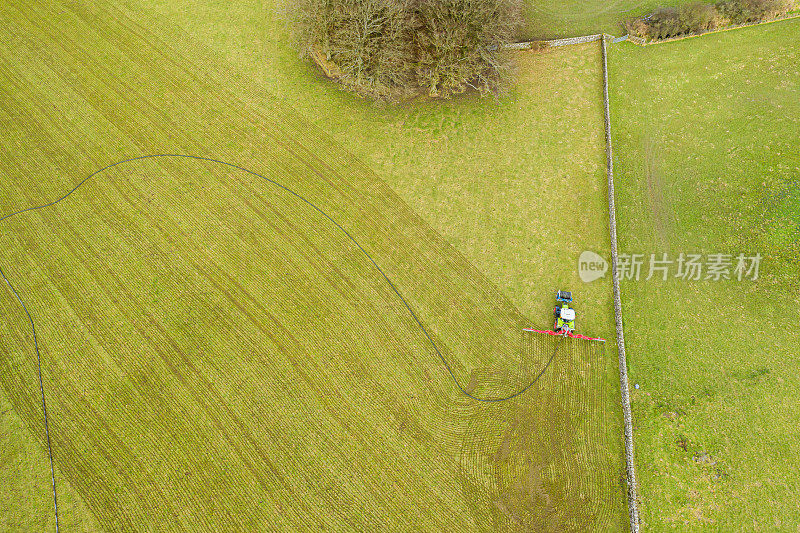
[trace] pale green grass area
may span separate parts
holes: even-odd
[[[469,95],[449,101],[423,102],[399,107],[378,106],[339,90],[336,84],[320,76],[315,66],[300,60],[290,44],[283,8],[266,6],[261,2],[240,2],[236,6],[214,2],[143,2],[128,0],[129,13],[169,36],[171,45],[187,52],[201,66],[222,76],[242,76],[274,94],[374,169],[409,205],[494,282],[525,313],[536,317],[549,307],[556,286],[578,286],[577,257],[583,249],[608,250],[604,165],[600,55],[597,43],[516,56],[518,81],[509,94],[497,100]],[[584,331],[611,335],[613,327],[606,288],[599,283],[584,287],[593,306],[582,319]],[[239,95],[253,105],[262,105],[265,94],[257,91]],[[570,220],[556,221],[562,214]]]
[[[799,21],[786,21],[651,47],[614,46],[610,59],[621,251],[644,253],[729,253],[762,254],[764,258],[759,281],[690,282],[678,280],[622,283],[631,380],[642,385],[632,396],[644,523],[653,530],[794,530],[800,521],[799,431],[796,413],[800,412],[800,380],[797,375],[800,347],[797,319],[800,309],[800,189],[796,178],[800,173],[800,54],[796,45],[800,35]]]
[[[61,204],[3,221],[2,264],[38,322],[55,455],[62,477],[71,481],[102,529],[218,529],[563,530],[620,528],[625,524],[613,349],[604,357],[584,343],[568,342],[540,383],[516,401],[482,405],[461,396],[412,318],[370,262],[327,219],[265,181],[218,165],[162,158],[127,164],[97,176]],[[408,131],[424,130],[447,113],[484,119],[490,133],[475,143],[486,162],[466,161],[462,170],[488,168],[493,187],[475,177],[459,193],[419,199],[414,209],[429,205],[424,220],[399,197],[364,164],[310,124],[223,62],[210,74],[199,46],[157,31],[115,9],[62,2],[10,2],[1,7],[5,42],[0,48],[0,119],[8,131],[0,143],[1,212],[54,200],[90,172],[124,158],[155,152],[196,153],[235,162],[280,181],[325,209],[370,251],[431,333],[458,377],[475,395],[503,395],[527,383],[552,353],[552,340],[522,336],[531,308],[542,328],[549,324],[552,290],[564,283],[577,287],[575,247],[607,251],[603,200],[596,47],[575,51],[575,71],[564,80],[559,73],[544,103],[519,90],[506,101],[509,111],[493,124],[498,109],[466,98],[441,109],[427,106],[395,112],[421,118]],[[0,294],[2,386],[33,435],[43,434],[30,332],[17,303],[7,289]],[[491,143],[508,123],[524,131],[548,131],[530,122],[526,113],[560,103],[567,137],[550,130],[541,143],[578,143],[586,152],[568,169],[533,166],[549,149],[527,145],[523,163],[515,163],[518,150],[496,151]],[[363,109],[364,136],[387,125],[383,112],[309,77],[343,122]],[[610,333],[608,283],[576,288],[586,333]],[[27,529],[35,529],[48,507],[50,484],[38,484],[30,501]],[[66,506],[63,524],[91,520],[79,506]],[[549,65],[529,55],[532,78],[552,76]],[[421,157],[436,136],[424,134],[407,158]],[[523,286],[512,301],[496,289],[515,279]],[[511,213],[525,225],[503,232]],[[431,187],[410,179],[408,188],[419,194]],[[540,200],[524,211],[522,192]],[[496,273],[520,269],[530,267],[504,281]],[[484,132],[476,121],[462,138]],[[450,147],[441,165],[459,161]],[[576,213],[569,224],[557,222],[563,213]],[[446,176],[452,189],[459,174]],[[492,201],[500,213],[481,207]]]

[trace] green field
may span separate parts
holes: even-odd
[[[798,462],[800,443],[796,412],[800,411],[800,381],[797,374],[800,339],[796,326],[800,302],[800,267],[800,190],[797,179],[800,168],[800,54],[796,45],[800,36],[800,24],[796,19],[650,47],[616,46],[610,52],[611,93],[621,250],[630,253],[700,253],[763,254],[758,281],[627,281],[622,283],[631,379],[642,387],[632,392],[643,518],[648,529],[794,531],[800,520]]]
[[[461,394],[417,324],[378,270],[332,221],[269,181],[223,165],[172,157],[130,162],[97,175],[62,203],[2,221],[2,266],[37,321],[63,524],[68,529],[371,529],[494,530],[621,528],[626,523],[613,355],[569,341],[536,386],[516,400],[493,404],[476,403]],[[284,43],[267,43],[262,68],[250,70],[243,58],[223,58],[188,26],[154,22],[157,12],[43,1],[5,3],[0,9],[4,41],[0,49],[0,119],[7,130],[0,144],[0,213],[51,201],[103,166],[146,153],[190,153],[236,163],[279,182],[318,205],[367,249],[420,318],[462,384],[476,396],[509,394],[530,381],[553,352],[552,340],[523,336],[522,325],[547,326],[553,288],[578,285],[574,264],[582,248],[607,253],[607,225],[603,215],[601,107],[597,45],[520,57],[521,84],[498,102],[467,97],[439,106],[427,103],[396,110],[380,109],[340,92],[295,60]],[[11,291],[0,294],[3,413],[3,481],[2,529],[26,531],[53,527],[49,477],[30,328]],[[611,334],[608,282],[578,289],[585,333]],[[552,221],[558,212],[597,214],[563,226]],[[562,194],[570,182],[577,193]]]
[[[573,286],[579,282],[573,266],[582,249],[608,249],[605,187],[600,52],[597,43],[516,56],[518,83],[500,100],[469,95],[443,102],[421,102],[401,107],[379,106],[340,90],[336,84],[322,77],[313,65],[299,59],[286,31],[286,19],[280,7],[245,2],[232,6],[226,3],[194,2],[184,5],[163,1],[126,0],[126,14],[157,30],[178,51],[204,69],[226,79],[250,105],[259,106],[272,93],[351,152],[379,175],[408,205],[484,273],[526,314],[537,315],[551,304],[553,288],[542,279]],[[586,287],[590,300],[603,304],[581,321],[587,330],[610,336],[614,328],[607,287],[597,284]],[[592,217],[576,217],[568,227],[554,227],[551,214],[561,202],[567,211],[598,213]]]

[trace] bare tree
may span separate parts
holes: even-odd
[[[362,94],[384,99],[396,99],[403,96],[423,93],[433,96],[449,97],[472,87],[484,94],[498,91],[508,76],[511,64],[502,51],[503,44],[512,42],[521,21],[520,0],[304,0],[298,5],[297,32],[301,49],[320,63],[327,62],[324,68],[346,86]]]

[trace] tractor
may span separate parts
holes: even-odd
[[[571,292],[558,290],[556,296],[557,303],[554,312],[555,320],[553,330],[555,333],[567,336],[575,331],[575,310],[570,305],[572,301],[572,297]]]

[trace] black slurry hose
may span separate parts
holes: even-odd
[[[191,159],[224,165],[247,173],[260,178],[282,189],[306,204],[327,219],[346,235],[361,251],[383,277],[395,293],[416,322],[446,368],[457,388],[468,397],[479,402],[499,402],[513,399],[529,390],[541,377],[555,358],[563,338],[558,341],[552,354],[547,362],[529,384],[507,396],[494,398],[476,397],[466,391],[456,377],[450,365],[417,315],[395,285],[372,257],[346,229],[319,207],[293,190],[270,178],[235,164],[207,157],[183,154],[151,154],[131,158],[108,165],[87,176],[67,193],[54,201],[38,206],[25,208],[2,217],[0,222],[25,212],[37,210],[52,206],[66,199],[91,178],[105,171],[123,164],[139,160],[158,158],[182,158]],[[38,345],[35,322],[23,300],[0,266],[0,273],[27,315],[33,335],[35,352],[37,358],[39,385],[44,416],[46,438],[50,462],[56,520],[56,532],[59,527],[55,475],[52,448],[50,438],[41,366],[41,356]]]

